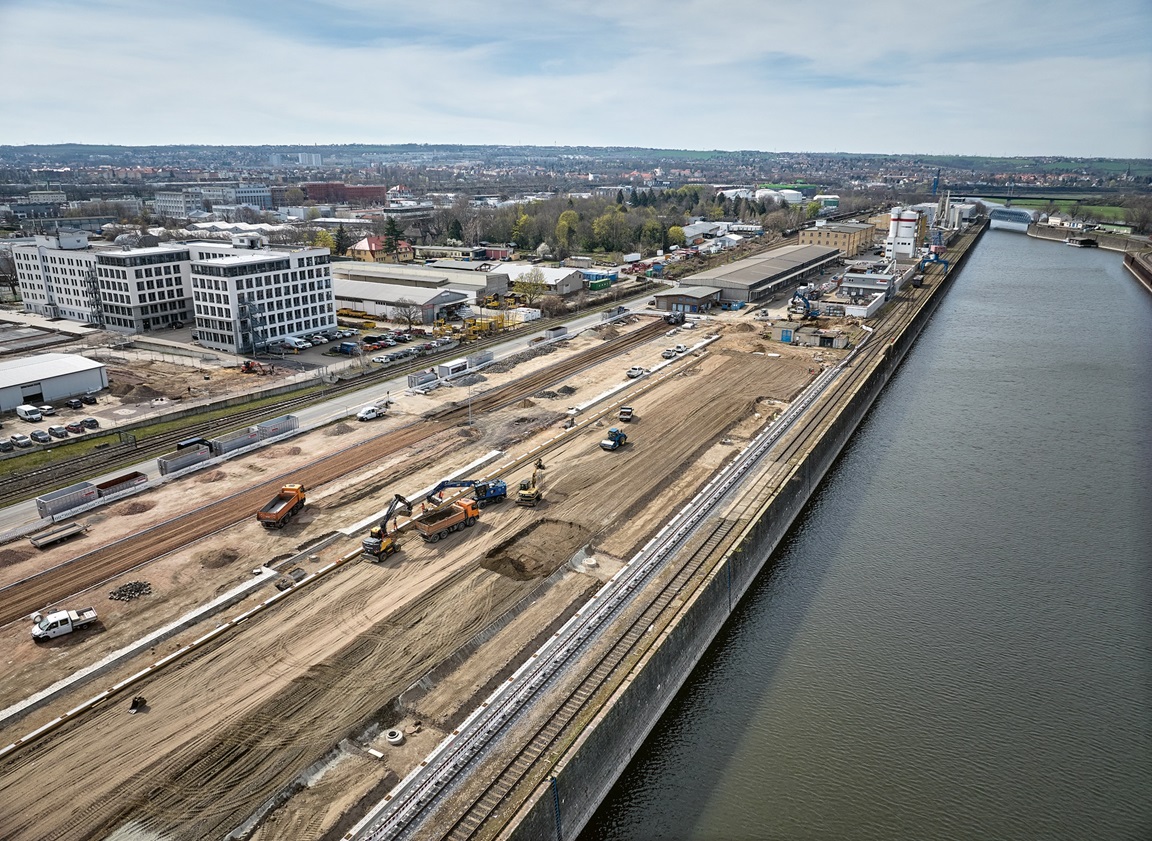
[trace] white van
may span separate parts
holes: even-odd
[[[17,407],[16,412],[19,417],[26,421],[33,422],[38,422],[43,419],[41,411],[35,406],[25,404]]]
[[[311,343],[303,339],[290,336],[282,336],[270,341],[270,346],[282,346],[302,350],[312,347]]]

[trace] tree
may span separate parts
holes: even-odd
[[[464,234],[462,225],[459,219],[453,216],[448,226],[447,233],[448,238],[461,242],[463,242]]]
[[[338,227],[334,239],[334,253],[340,256],[344,256],[353,243],[349,234],[341,223]]]
[[[625,198],[622,189],[617,191],[616,200],[616,204],[620,205],[624,204]]]
[[[539,267],[535,267],[520,276],[513,284],[512,291],[522,298],[526,305],[530,306],[548,290],[544,273]]]
[[[640,235],[640,240],[642,244],[650,248],[654,248],[662,244],[664,235],[664,227],[659,220],[653,218],[645,221],[641,228]]]
[[[510,241],[519,244],[524,244],[526,241],[526,230],[531,220],[527,214],[522,210],[518,210],[517,216],[511,230]]]
[[[390,215],[387,219],[385,226],[383,237],[383,248],[386,254],[393,255],[397,253],[403,232],[395,218]]]
[[[579,216],[574,210],[566,210],[560,214],[555,230],[556,238],[562,250],[567,251],[571,250],[571,243],[579,223]]]
[[[306,198],[303,190],[298,187],[291,187],[286,190],[284,200],[288,206],[298,206],[302,205]]]
[[[593,233],[598,244],[606,251],[626,251],[633,241],[633,233],[627,216],[618,205],[593,221]]]
[[[686,245],[686,239],[683,228],[679,226],[672,226],[668,229],[667,236],[668,245],[675,245],[682,246]]]
[[[321,216],[321,212],[318,207],[312,206],[307,209],[305,217],[307,221],[313,221]]]
[[[546,296],[540,300],[539,308],[543,316],[551,318],[565,315],[568,311],[568,307],[565,301],[559,296]]]
[[[331,253],[335,253],[336,243],[330,231],[321,228],[316,234],[312,243],[313,247],[320,248],[327,248]]]
[[[821,203],[814,201],[807,203],[805,212],[807,219],[814,219],[819,215],[821,208]]]
[[[407,326],[409,330],[418,322],[422,322],[423,313],[420,305],[408,298],[402,298],[397,301],[396,305],[391,308],[391,318],[393,321],[404,322]]]

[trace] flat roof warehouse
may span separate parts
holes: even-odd
[[[808,278],[837,261],[840,255],[839,249],[812,245],[792,245],[770,251],[765,254],[747,258],[685,278],[683,282],[684,286],[705,286],[721,290],[721,300],[753,303],[764,300],[780,289]]]

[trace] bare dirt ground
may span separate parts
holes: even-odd
[[[457,668],[439,673],[432,689],[404,710],[395,701],[411,684],[518,603],[579,550],[589,551],[608,564],[627,559],[737,446],[812,379],[812,349],[774,347],[777,358],[755,348],[757,332],[732,327],[707,353],[677,362],[674,375],[631,398],[638,419],[627,427],[629,443],[614,453],[597,447],[607,422],[571,436],[547,454],[543,503],[533,510],[506,504],[486,509],[478,526],[431,547],[409,534],[402,553],[381,564],[356,562],[296,593],[287,603],[244,624],[239,632],[156,676],[137,691],[149,699],[147,715],[126,716],[127,698],[114,700],[0,765],[0,799],[14,808],[0,810],[0,837],[96,838],[129,823],[146,837],[196,838],[221,836],[245,821],[260,803],[332,754],[343,738],[377,745],[384,762],[350,749],[271,815],[257,832],[260,838],[318,838],[360,796],[408,772],[500,671],[513,665],[542,627],[585,597],[593,578],[568,572],[531,606]],[[244,579],[251,567],[270,558],[287,558],[336,529],[377,512],[392,494],[427,486],[501,443],[526,451],[535,436],[555,436],[563,408],[622,381],[625,367],[655,364],[664,345],[652,343],[571,379],[569,394],[536,398],[435,437],[394,459],[311,493],[305,512],[285,531],[269,532],[248,521],[125,576],[153,584],[153,596],[118,603],[90,594],[105,621],[105,630],[37,649],[21,625],[0,630],[4,652],[0,704],[18,699]],[[131,533],[204,500],[224,497],[255,475],[285,469],[364,436],[382,434],[466,390],[459,388],[397,401],[399,411],[381,424],[354,425],[344,434],[313,433],[125,502],[96,516],[99,541]],[[2,737],[16,737],[144,664],[145,656],[5,728]],[[6,578],[52,557],[58,562],[78,553],[75,544],[0,568]],[[400,751],[370,740],[375,730],[398,725],[413,729]],[[552,361],[545,355],[504,374],[486,375],[485,388]],[[318,553],[322,563],[355,549],[357,539],[342,539]],[[164,643],[157,657],[205,631],[202,625]],[[699,341],[707,331],[699,329],[664,339],[668,344]],[[266,587],[225,614],[236,614],[270,592]],[[599,340],[591,335],[570,342],[573,350]],[[530,471],[522,468],[506,480],[512,485]]]

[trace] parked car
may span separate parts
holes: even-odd
[[[42,416],[51,416],[56,414],[55,408],[53,406],[45,404],[37,407],[40,411]]]
[[[48,426],[47,433],[52,437],[62,439],[67,438],[69,434],[65,426],[61,425]]]
[[[44,430],[38,429],[30,432],[30,437],[32,441],[43,444],[50,443],[51,441],[51,436]]]
[[[395,334],[393,337],[394,340],[399,342],[406,343],[412,341],[412,336],[408,334]]]
[[[680,354],[685,353],[690,349],[685,345],[681,344],[677,344],[673,349],[675,353]]]
[[[67,432],[74,434],[81,434],[86,432],[86,427],[79,421],[72,421],[65,425]]]
[[[14,445],[12,441],[6,438],[0,438],[0,452],[12,452],[14,449]]]
[[[662,351],[661,357],[665,359],[671,359],[677,357],[677,353],[673,348],[669,348]]]
[[[383,364],[392,361],[391,355],[386,356],[377,356],[372,358],[372,362],[377,363]]]
[[[26,435],[17,433],[11,436],[11,441],[16,447],[25,448],[31,447],[33,443],[31,439]]]
[[[78,410],[82,408],[84,404],[81,399],[76,398],[72,398],[67,400],[65,404],[69,409]]]
[[[85,393],[87,394],[81,396],[82,403],[90,405],[95,405],[98,401],[96,395],[89,393]]]
[[[98,429],[100,425],[97,419],[90,417],[86,417],[79,422],[85,427],[89,429]]]
[[[643,376],[646,372],[644,368],[640,366],[633,366],[627,370],[626,375],[630,378],[637,378]]]

